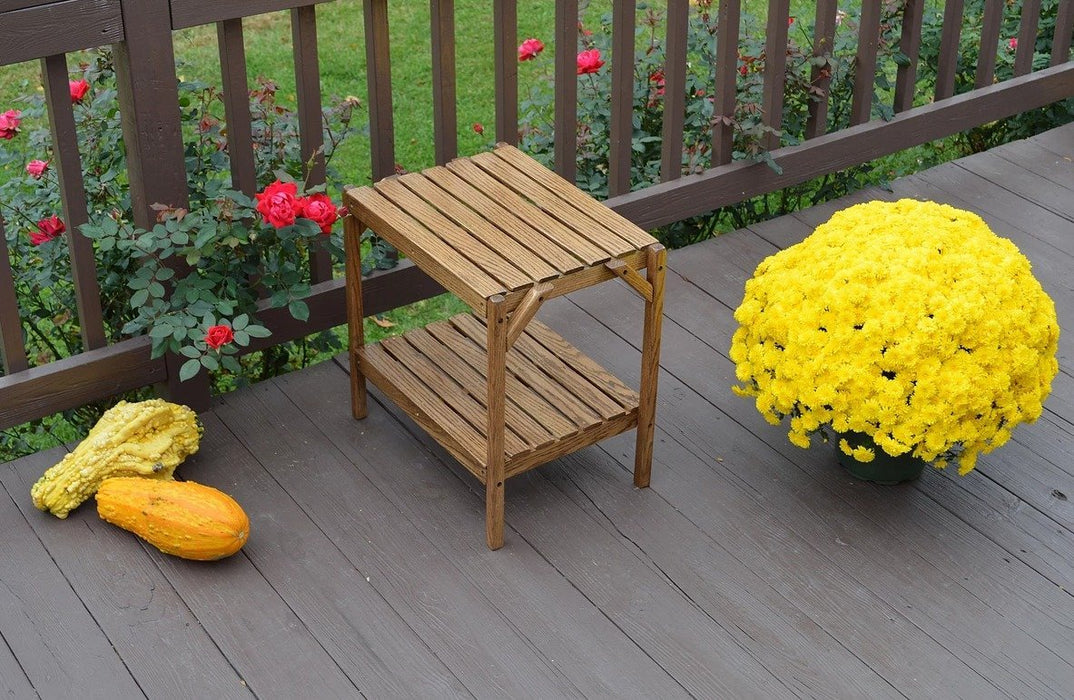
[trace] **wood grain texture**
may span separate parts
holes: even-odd
[[[881,15],[881,0],[863,0],[858,37],[858,45],[854,63],[854,83],[850,121],[851,125],[863,124],[869,121],[871,117],[875,86],[875,77]]]
[[[579,5],[578,0],[560,0],[556,2],[555,19],[555,62],[554,145],[554,171],[568,181],[575,182],[577,173],[577,104],[578,84],[577,75],[578,17]]]
[[[20,372],[0,377],[0,429],[6,429],[37,418],[161,381],[166,377],[163,359],[150,360],[150,339],[143,336]]]
[[[660,362],[661,335],[667,252],[661,244],[655,244],[648,249],[647,274],[651,290],[651,297],[645,301],[642,342],[642,362],[640,381],[634,475],[634,485],[640,487],[649,487],[655,435],[657,394]]]
[[[356,419],[366,418],[367,413],[367,397],[365,380],[359,368],[359,351],[365,346],[362,282],[361,253],[361,236],[364,231],[364,227],[354,214],[349,214],[344,221],[345,270],[346,290],[346,308],[348,328],[348,354],[350,371],[351,405],[352,416]]]
[[[509,697],[534,693],[547,696],[576,695],[572,683],[505,613],[508,609],[491,604],[502,593],[475,584],[474,577],[483,576],[488,566],[499,566],[489,559],[462,559],[455,553],[477,547],[485,557],[491,556],[479,534],[484,513],[483,498],[471,492],[472,478],[462,484],[421,448],[398,452],[395,445],[413,444],[407,432],[385,420],[383,409],[371,407],[370,416],[357,430],[347,411],[346,384],[334,366],[322,363],[320,370],[331,369],[325,391],[317,398],[292,394],[311,415],[320,416],[316,422],[296,410],[295,401],[280,390],[288,381],[262,383],[243,395],[233,394],[215,411],[309,518],[358,571],[466,688],[451,694]],[[472,518],[458,519],[469,526],[441,531],[428,522],[457,511],[456,488],[474,505]],[[345,429],[323,429],[329,415],[344,417]],[[270,445],[264,435],[285,422],[289,429]],[[423,504],[422,515],[414,514],[414,503]],[[334,446],[337,439],[347,447],[346,453]]]
[[[661,128],[661,182],[676,179],[683,174],[683,127],[685,119],[685,103],[688,33],[690,5],[688,0],[669,0],[667,6],[665,44],[665,65],[663,71],[664,86],[663,103],[663,120]]]
[[[430,0],[430,10],[432,53],[433,124],[435,161],[441,166],[458,155],[458,127],[456,93],[455,23],[454,0]]]
[[[771,155],[784,168],[781,176],[762,164],[735,163],[710,170],[701,175],[651,186],[645,190],[609,199],[604,203],[641,227],[654,227],[709,210],[715,205],[733,202],[804,181],[824,171],[836,170],[869,161],[881,155],[946,136],[972,126],[1069,97],[1074,75],[1074,63],[1067,63],[898,114],[890,121],[873,121],[813,139],[801,145],[779,149]]]
[[[431,548],[411,570],[414,578],[406,585],[427,591],[427,600],[440,601],[442,588],[451,599],[460,585],[455,570],[467,581],[460,587],[480,586],[484,599],[518,630],[524,630],[528,646],[540,656],[542,667],[553,659],[556,670],[571,684],[557,694],[620,697],[633,696],[672,698],[685,697],[680,686],[593,603],[522,537],[512,537],[509,551],[490,554],[481,538],[466,535],[479,526],[485,514],[482,493],[470,488],[471,478],[432,440],[419,431],[389,402],[370,413],[367,430],[362,433],[347,428],[346,400],[336,368],[326,364],[310,369],[306,375],[288,375],[276,381],[321,432],[313,440],[333,445],[352,462],[347,468],[358,470],[369,490],[384,494],[400,510]],[[511,658],[497,650],[493,659],[481,659],[479,649],[487,647],[486,636],[498,634],[498,625],[485,632],[475,625],[471,637],[453,637],[446,622],[436,626],[445,638],[474,640],[471,646],[457,641],[441,646],[434,641],[430,646],[453,666],[474,694],[511,695],[511,689],[539,694],[548,682],[538,685],[524,677],[534,672],[530,667],[513,670]],[[549,488],[536,492],[524,482],[508,501],[508,527],[514,532],[518,519],[540,523],[544,503],[563,500]],[[581,507],[568,510],[575,530],[586,531],[595,523]],[[434,564],[446,560],[454,564],[445,574]],[[406,469],[391,468],[394,462],[408,465]],[[414,550],[413,541],[399,545]],[[386,584],[373,576],[373,585]],[[438,608],[425,606],[432,615]],[[631,566],[643,566],[636,558]]]
[[[102,46],[122,41],[125,35],[120,0],[69,0],[44,4],[18,2],[6,8],[0,5],[0,23],[3,27],[4,42],[0,42],[0,65],[4,65]]]
[[[508,349],[508,319],[503,297],[495,296],[489,300],[486,313],[487,341],[486,347],[487,359],[486,389],[487,399],[487,431],[485,488],[486,500],[486,543],[490,550],[500,549],[504,543],[504,489],[507,446],[505,442],[506,360]]]
[[[937,101],[951,97],[954,93],[956,75],[958,71],[958,62],[960,54],[959,47],[963,22],[964,0],[949,0],[945,3],[942,25],[942,30],[938,62],[935,95]]]
[[[518,105],[517,8],[517,0],[497,0],[493,5],[493,25],[495,29],[493,39],[495,95],[495,132],[497,141],[517,143],[518,137]]]
[[[894,111],[901,112],[912,108],[916,94],[916,81],[920,47],[924,7],[924,0],[908,0],[904,8],[902,20],[902,30],[898,49],[907,57],[907,61],[898,67],[895,86]]]
[[[289,495],[214,412],[205,416],[206,431],[200,456],[183,465],[184,478],[217,485],[242,504],[251,517],[251,541],[242,549],[247,559],[263,573],[277,595],[286,600],[299,619],[358,688],[367,695],[392,696],[412,694],[445,697],[465,696],[462,685],[365,577],[369,572],[361,562],[350,559]],[[306,671],[296,669],[294,682],[320,688],[319,681]],[[316,453],[336,451],[326,442],[316,442],[309,448]],[[344,414],[350,432],[355,424]],[[258,686],[254,678],[248,679],[251,688]]]
[[[786,76],[788,25],[790,6],[790,0],[770,0],[768,8],[765,43],[764,82],[762,93],[762,123],[771,130],[762,136],[763,147],[768,150],[777,149],[780,143],[780,131],[782,127],[783,108]]]
[[[387,0],[372,0],[363,3],[364,33],[366,52],[367,93],[369,116],[369,129],[371,137],[371,158],[372,178],[374,182],[391,175],[395,172],[395,143],[391,77],[391,64]]]
[[[983,17],[981,22],[980,39],[974,83],[975,88],[981,88],[992,84],[995,80],[995,72],[1002,21],[1005,4],[1004,0],[985,0]]]
[[[1070,52],[1072,37],[1074,33],[1074,0],[1060,0],[1057,10],[1050,65],[1055,66],[1070,60]]]
[[[635,59],[636,0],[623,0],[613,4],[612,15],[611,82],[608,160],[608,194],[612,196],[630,191],[634,132],[633,127]]]
[[[680,423],[703,409],[695,405],[662,413],[690,438],[692,449],[701,449],[710,465],[719,457],[752,489],[785,520],[783,527],[794,529],[838,569],[847,566],[871,595],[891,605],[887,618],[894,612],[904,618],[901,627],[917,636],[923,628],[935,649],[945,648],[959,670],[946,663],[944,673],[957,673],[959,680],[949,675],[941,683],[984,690],[995,686],[1010,692],[1055,693],[1071,667],[1047,649],[1070,632],[1060,632],[1063,622],[1038,614],[1029,634],[1017,620],[1024,612],[1002,614],[994,608],[1004,596],[989,596],[986,604],[973,594],[937,599],[955,581],[968,593],[977,587],[969,569],[945,563],[952,549],[964,547],[939,534],[960,531],[975,539],[976,547],[993,547],[985,535],[960,526],[957,518],[927,496],[894,502],[883,490],[862,490],[862,485],[833,475],[831,454],[825,448],[804,452],[786,442],[784,430],[766,424],[750,403],[733,396],[728,388],[734,371],[725,357],[712,348],[727,348],[721,339],[734,328],[728,305],[737,304],[740,290],[730,285],[713,285],[708,292],[720,295],[724,325],[665,326],[665,381],[674,376],[690,376],[692,389],[707,402],[763,438],[780,455],[776,460],[791,467],[789,472],[769,460],[765,453],[750,445],[735,457],[733,448],[715,434],[727,422],[710,413],[704,438]],[[603,285],[575,297],[589,313],[596,313],[617,334],[629,339],[637,330],[629,320],[610,312],[621,303],[622,290]],[[874,556],[878,551],[891,551],[890,536],[902,537],[898,524],[906,522],[917,530],[903,551],[926,566],[909,566],[891,558],[879,562]],[[998,632],[1007,642],[982,646],[962,644],[947,632],[954,624],[973,636]],[[609,365],[612,371],[624,372],[623,361],[608,358],[614,344],[603,336],[581,345]],[[677,301],[675,313],[668,305],[665,312],[678,321],[677,310],[697,307],[696,298]],[[1036,582],[1036,592],[1063,595],[1051,583]],[[666,383],[661,395],[682,402],[678,390]],[[1004,647],[1018,639],[1017,660],[1008,658]],[[869,655],[869,664],[889,665],[883,656]],[[710,505],[700,506],[693,517],[716,510]],[[929,530],[928,545],[917,543],[924,530]],[[816,559],[811,571],[823,570],[827,565]],[[825,517],[816,517],[816,507],[823,502]],[[923,661],[936,670],[938,658]],[[885,514],[882,520],[873,519],[881,506]],[[898,673],[900,685],[908,681],[905,673]],[[942,546],[945,552],[933,552],[932,545]],[[872,562],[868,567],[859,566],[866,558]]]
[[[35,532],[34,526],[61,529],[67,523],[35,510],[22,483],[32,475],[34,480],[66,453],[61,447],[4,464],[0,471],[0,523],[4,535],[0,540],[0,624],[6,646],[18,660],[21,671],[41,697],[84,697],[85,688],[114,688],[114,692],[139,698],[142,693],[107,636],[100,628],[64,575],[60,566]],[[84,530],[72,537],[89,540]],[[15,675],[9,681],[17,688],[18,679]]]
[[[811,83],[822,92],[809,102],[809,115],[806,128],[806,138],[813,138],[826,133],[830,98],[831,66],[822,66],[814,65],[811,69]],[[834,51],[834,44],[837,4],[836,0],[817,0],[816,7],[812,55],[816,57],[830,57]]]
[[[42,58],[42,83],[44,90],[53,149],[53,164],[59,184],[63,216],[67,229],[66,239],[71,263],[71,273],[74,286],[79,327],[84,349],[102,348],[106,343],[105,332],[93,242],[77,229],[89,219],[70,88],[66,55],[53,55]]]
[[[249,197],[253,197],[258,188],[254,158],[251,120],[242,18],[235,18],[217,22],[217,38],[221,69],[222,99],[228,134],[228,152],[231,168],[231,182],[234,189],[241,191]]]
[[[161,554],[132,534],[103,522],[98,516],[92,497],[63,521],[36,510],[26,495],[45,469],[24,460],[0,472],[0,480],[54,563],[64,571],[61,579],[78,593],[79,606],[95,621],[122,661],[123,671],[117,675],[117,693],[145,693],[148,697],[177,696],[196,697],[209,695],[233,698],[252,697],[225,656],[216,646],[212,638],[154,562],[154,556]],[[103,691],[109,681],[89,669],[83,669],[72,679]],[[61,619],[74,611],[68,606],[54,611]],[[176,670],[198,668],[199,673],[185,673]],[[53,462],[63,456],[52,451]],[[4,572],[4,582],[9,585],[9,572]]]
[[[716,75],[715,96],[712,135],[712,155],[711,166],[716,167],[730,163],[733,158],[733,130],[737,97],[738,61],[738,50],[741,19],[741,0],[720,0],[718,8],[718,28],[716,40]]]
[[[1035,49],[1041,10],[1041,0],[1023,0],[1015,55],[1014,76],[1027,75],[1032,69],[1033,56]]]
[[[329,0],[216,0],[209,2],[202,0],[170,0],[172,24],[172,29],[181,29],[231,19],[246,17],[283,10],[287,10],[314,5]]]
[[[27,361],[19,308],[9,256],[4,222],[0,218],[0,363],[2,363],[5,376],[26,370],[29,365]]]

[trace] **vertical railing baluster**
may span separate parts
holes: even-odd
[[[518,143],[518,88],[517,31],[517,0],[494,0],[493,12],[494,34],[496,105],[496,141],[514,144]]]
[[[960,55],[960,45],[964,5],[964,0],[946,0],[944,11],[936,80],[935,97],[937,101],[953,96]]]
[[[1014,77],[1028,74],[1032,69],[1032,65],[1040,19],[1041,0],[1023,0],[1022,11],[1020,21],[1020,25],[1015,52]]]
[[[813,96],[809,104],[809,114],[806,130],[806,138],[811,139],[826,133],[829,104],[829,88],[831,77],[832,66],[821,66],[813,65],[811,72],[811,83],[820,93]],[[816,57],[830,56],[833,54],[837,6],[837,0],[818,0],[816,8],[813,51],[812,55]]]
[[[901,52],[906,56],[906,63],[899,66],[897,70],[893,108],[896,113],[910,109],[913,105],[916,89],[917,68],[919,57],[924,4],[925,0],[907,0],[904,10],[902,21],[902,29],[899,47]]]
[[[123,12],[125,41],[114,46],[113,50],[134,221],[137,226],[148,229],[156,223],[155,202],[184,208],[189,206],[171,25],[160,18],[169,16],[169,0],[120,0]],[[173,401],[185,404],[198,411],[209,408],[210,392],[208,372],[201,372],[186,382],[179,382],[179,368],[186,358],[170,354],[166,356],[168,379],[163,391]]]
[[[81,336],[85,349],[105,347],[106,341],[93,244],[77,228],[88,221],[88,211],[69,84],[69,74],[65,55],[59,54],[42,58],[42,77],[49,117],[56,173],[59,182],[63,216],[67,230],[67,239]]]
[[[975,79],[975,87],[980,88],[993,84],[995,76],[995,69],[1004,5],[1004,0],[985,0],[985,4]]]
[[[29,368],[23,338],[18,302],[8,250],[3,217],[0,215],[0,362],[2,362],[5,374],[9,375]]]
[[[762,141],[765,150],[773,150],[779,147],[782,122],[786,74],[786,61],[790,0],[770,0],[768,10],[765,49],[764,80],[762,98],[762,123],[771,130],[764,134]]]
[[[242,18],[217,22],[218,45],[220,60],[225,120],[227,127],[227,150],[230,160],[232,187],[252,197],[258,188],[253,147],[250,106],[243,33]]]
[[[308,5],[291,10],[292,46],[295,68],[300,144],[300,149],[303,159],[303,174],[308,187],[323,185],[326,180],[326,162],[324,146],[322,101],[317,43],[316,5]],[[326,250],[318,247],[310,250],[311,282],[315,283],[333,279],[331,254]]]
[[[458,131],[456,89],[455,24],[454,0],[430,0],[432,43],[433,133],[436,164],[443,165],[458,155]]]
[[[687,58],[687,45],[689,26],[689,0],[668,0],[666,26],[664,82],[661,165],[661,180],[665,182],[681,177],[683,168],[683,152]]]
[[[621,0],[613,4],[612,73],[609,166],[609,197],[630,191],[633,124],[634,80],[636,8],[635,0]]]
[[[556,23],[554,133],[554,159],[556,172],[571,183],[575,181],[577,169],[577,60],[578,38],[578,0],[557,0],[555,18]]]
[[[712,131],[712,167],[730,163],[733,156],[733,123],[737,98],[738,58],[738,49],[741,13],[741,0],[720,0],[718,12],[718,25],[716,41],[716,65],[714,105],[714,121]]]
[[[875,78],[882,0],[863,0],[862,10],[854,72],[854,80],[850,124],[855,125],[867,122],[871,117]]]
[[[1074,32],[1074,0],[1060,0],[1057,10],[1055,29],[1053,37],[1052,51],[1050,65],[1055,66],[1067,62],[1070,58],[1071,43]]]
[[[367,88],[368,98],[372,180],[377,181],[395,173],[394,132],[391,81],[391,70],[387,6],[387,0],[365,0],[364,5],[364,23],[367,59]]]

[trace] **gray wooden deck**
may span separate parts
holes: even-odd
[[[874,190],[671,253],[652,489],[631,487],[632,431],[508,482],[506,547],[494,553],[484,547],[482,491],[468,474],[377,394],[365,422],[350,419],[347,376],[341,364],[330,362],[228,395],[206,416],[203,448],[179,473],[232,493],[252,516],[252,539],[239,555],[210,565],[169,558],[97,518],[90,503],[63,522],[34,510],[27,492],[35,479],[60,456],[56,450],[0,466],[0,696],[189,698],[262,697],[850,697],[1072,697],[1074,687],[1074,124],[1043,135],[897,181],[893,193]],[[729,389],[734,370],[726,355],[742,285],[761,258],[799,239],[849,201],[906,196],[932,198],[977,211],[1022,248],[1057,304],[1062,327],[1061,370],[1043,416],[964,477],[931,469],[914,484],[883,488],[855,481],[837,467],[829,448],[797,449]],[[628,383],[638,379],[641,335],[635,297],[621,284],[607,284],[546,305],[541,318]]]

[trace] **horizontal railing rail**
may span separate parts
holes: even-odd
[[[135,225],[148,229],[155,221],[154,203],[184,208],[188,201],[172,32],[205,24],[216,26],[232,185],[251,196],[257,189],[251,134],[243,19],[270,11],[289,11],[301,150],[309,159],[307,182],[324,183],[317,6],[320,0],[0,0],[0,65],[39,60],[65,219],[83,353],[36,366],[27,354],[2,219],[0,231],[0,430],[147,385],[159,385],[170,397],[201,409],[210,401],[207,378],[178,381],[179,357],[151,358],[149,338],[105,339],[94,246],[75,229],[89,218],[75,123],[67,90],[68,52],[112,45]],[[850,126],[836,129],[831,124],[827,74],[817,66],[811,76],[816,91],[806,114],[805,141],[792,146],[781,143],[785,53],[791,21],[789,0],[770,0],[764,30],[766,63],[760,104],[766,130],[763,145],[780,168],[734,158],[732,120],[736,106],[742,9],[740,0],[704,2],[717,17],[712,95],[714,113],[705,170],[691,173],[683,167],[685,93],[689,61],[687,35],[691,12],[700,11],[687,0],[668,0],[662,23],[664,51],[659,183],[638,189],[631,176],[638,3],[620,0],[611,3],[608,183],[609,205],[643,227],[657,227],[1073,96],[1074,64],[1069,61],[1074,21],[1074,0],[1058,0],[1049,66],[1033,68],[1033,48],[1040,33],[1041,0],[1022,0],[1012,78],[995,82],[1004,0],[984,0],[972,90],[956,95],[965,2],[946,1],[931,103],[915,107],[923,23],[926,0],[905,0],[901,11],[900,60],[894,75],[890,120],[873,118],[882,0],[863,0],[859,17]],[[354,29],[364,37],[371,180],[392,176],[396,166],[395,133],[388,0],[365,0]],[[562,176],[572,181],[577,175],[579,4],[578,0],[556,0],[552,37],[555,87],[553,165]],[[429,0],[434,160],[442,164],[459,155],[455,0]],[[327,253],[314,253],[310,263],[309,321],[296,321],[286,310],[263,308],[259,316],[273,336],[252,342],[247,352],[301,337],[345,323],[344,281],[335,277]],[[519,143],[518,2],[495,0],[489,7],[495,29],[490,42],[494,67],[496,140]],[[393,270],[373,274],[363,287],[365,313],[370,316],[443,291],[415,267],[404,262]],[[836,0],[817,0],[810,49],[817,58],[831,53],[841,15]]]

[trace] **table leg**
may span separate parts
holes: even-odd
[[[504,445],[505,425],[505,367],[508,344],[508,325],[503,295],[495,295],[489,299],[486,316],[488,357],[487,378],[487,401],[488,411],[487,422],[488,450],[485,482],[486,492],[486,535],[488,547],[494,551],[503,546],[504,512],[505,449]]]
[[[360,245],[363,226],[357,217],[349,214],[344,220],[344,229],[346,269],[346,298],[348,325],[348,353],[350,364],[351,401],[353,418],[361,419],[367,416],[367,401],[366,380],[360,369],[358,358],[359,350],[364,346],[364,338],[361,257]]]
[[[642,488],[649,486],[655,429],[655,416],[659,363],[665,270],[666,266],[666,250],[661,244],[653,244],[647,248],[647,278],[652,287],[652,301],[645,302],[641,373],[634,478],[635,485]]]

